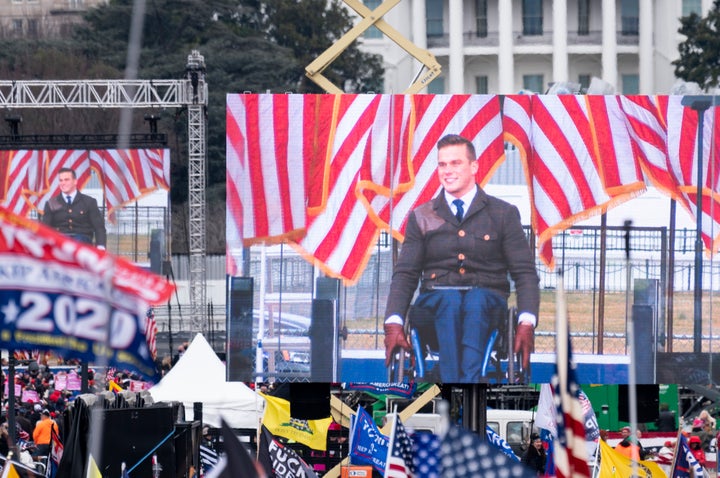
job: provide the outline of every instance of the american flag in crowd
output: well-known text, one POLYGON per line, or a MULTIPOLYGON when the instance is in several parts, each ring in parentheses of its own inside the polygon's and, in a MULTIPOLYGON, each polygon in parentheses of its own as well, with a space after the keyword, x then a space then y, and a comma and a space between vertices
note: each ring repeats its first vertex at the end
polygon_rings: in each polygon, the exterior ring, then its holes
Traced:
POLYGON ((557 423, 557 439, 554 445, 554 460, 556 476, 560 478, 587 478, 591 477, 589 467, 586 441, 584 412, 580 398, 580 387, 576 380, 575 367, 572 357, 569 329, 569 324, 564 293, 563 276, 559 273, 558 280, 556 307, 556 372, 552 378, 551 383, 554 389, 554 398, 557 409, 556 417, 557 423))
POLYGON ((395 415, 393 426, 391 431, 388 449, 388 456, 386 460, 385 478, 406 478, 414 476, 415 470, 413 459, 413 443, 397 415, 395 415))
POLYGON ((451 427, 441 442, 440 457, 442 469, 441 476, 445 478, 502 478, 506 477, 527 478, 536 478, 536 474, 528 467, 522 463, 512 459, 497 448, 481 438, 477 433, 457 427, 451 427))
POLYGON ((416 472, 416 478, 440 478, 441 474, 439 455, 441 442, 439 436, 433 433, 425 431, 418 431, 412 434, 413 448, 413 460, 416 472))
POLYGON ((157 346, 156 342, 157 332, 157 323, 155 318, 154 309, 153 307, 149 307, 146 316, 146 337, 148 348, 153 359, 157 358, 157 346))

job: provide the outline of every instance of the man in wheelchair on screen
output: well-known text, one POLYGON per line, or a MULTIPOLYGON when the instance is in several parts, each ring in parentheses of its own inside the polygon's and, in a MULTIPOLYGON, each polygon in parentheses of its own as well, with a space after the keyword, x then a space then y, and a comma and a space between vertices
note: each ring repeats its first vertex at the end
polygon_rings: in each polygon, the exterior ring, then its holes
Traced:
POLYGON ((486 193, 475 182, 478 165, 474 145, 459 135, 447 135, 438 141, 438 177, 443 188, 435 198, 412 211, 407 222, 405 237, 393 275, 387 303, 384 328, 387 367, 398 349, 411 350, 404 328, 404 319, 419 283, 421 288, 413 306, 432 311, 439 349, 440 380, 445 383, 476 383, 481 381, 482 359, 491 333, 506 316, 510 291, 509 277, 514 281, 517 299, 518 321, 513 348, 514 352, 522 355, 522 368, 528 371, 539 307, 539 280, 531 251, 523 231, 518 208, 486 193))

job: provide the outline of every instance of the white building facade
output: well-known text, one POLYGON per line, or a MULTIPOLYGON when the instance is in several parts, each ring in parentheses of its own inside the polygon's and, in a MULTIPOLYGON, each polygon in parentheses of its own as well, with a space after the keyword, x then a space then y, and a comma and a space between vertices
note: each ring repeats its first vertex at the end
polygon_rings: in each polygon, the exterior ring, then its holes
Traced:
MULTIPOLYGON (((429 50, 441 65, 443 74, 429 85, 425 92, 439 94, 513 94, 524 90, 543 94, 553 82, 573 82, 586 89, 593 77, 603 80, 618 94, 669 94, 676 81, 672 61, 678 58, 678 44, 685 38, 678 33, 681 17, 694 12, 704 16, 712 6, 712 0, 402 0, 383 19, 419 47, 429 50)), ((363 50, 382 55, 385 63, 385 93, 403 93, 418 74, 421 64, 373 27, 363 35, 363 50)), ((381 4, 383 0, 363 0, 371 10, 381 4)))

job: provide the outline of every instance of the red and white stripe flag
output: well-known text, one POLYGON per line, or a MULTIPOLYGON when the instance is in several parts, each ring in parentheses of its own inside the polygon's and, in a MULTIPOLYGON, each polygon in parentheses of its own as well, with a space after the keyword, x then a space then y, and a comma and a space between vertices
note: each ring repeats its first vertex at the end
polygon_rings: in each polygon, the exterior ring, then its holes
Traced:
MULTIPOLYGON (((227 179, 228 239, 229 247, 236 248, 262 242, 276 242, 303 237, 306 221, 306 208, 310 205, 306 188, 307 175, 315 172, 309 166, 323 163, 328 132, 323 129, 326 118, 319 116, 320 111, 332 113, 322 109, 323 104, 332 107, 332 95, 242 95, 232 94, 227 96, 227 179)), ((320 192, 321 174, 312 177, 311 183, 320 192)))
POLYGON ((538 238, 538 246, 542 260, 550 266, 554 265, 551 239, 561 231, 590 216, 604 213, 610 208, 639 194, 645 190, 637 163, 633 161, 632 145, 623 123, 618 106, 611 98, 568 95, 524 96, 505 97, 507 137, 516 143, 526 164, 529 180, 533 225, 538 238))
POLYGON ((407 107, 408 126, 398 135, 403 146, 402 155, 397 161, 399 174, 397 182, 393 186, 393 201, 385 205, 379 214, 384 223, 391 224, 393 233, 399 239, 403 238, 407 218, 411 210, 438 194, 440 183, 437 174, 437 156, 436 145, 440 138, 448 134, 459 134, 472 142, 476 150, 479 167, 476 180, 481 186, 485 185, 504 159, 503 129, 499 98, 494 95, 413 95, 407 107))
POLYGON ((432 197, 440 187, 435 171, 434 149, 438 139, 448 133, 461 134, 475 143, 481 165, 477 180, 484 184, 503 157, 502 128, 498 98, 494 96, 467 95, 228 95, 228 208, 227 246, 236 249, 242 244, 296 240, 299 253, 317 264, 328 274, 352 283, 359 279, 381 229, 390 228, 400 239, 409 210, 432 197))
POLYGON ((151 356, 153 359, 157 359, 157 322, 155 316, 153 307, 149 307, 146 315, 145 334, 151 356))
POLYGON ((585 430, 585 415, 580 397, 582 392, 576 379, 575 364, 572 359, 569 325, 562 275, 559 275, 556 300, 556 372, 552 378, 551 383, 554 389, 554 398, 557 409, 556 418, 557 439, 554 444, 554 458, 556 477, 561 478, 590 478, 585 430))
POLYGON ((169 189, 169 149, 109 149, 107 150, 92 150, 89 154, 91 167, 95 169, 103 186, 105 201, 109 217, 113 218, 113 212, 127 203, 134 201, 149 193, 158 189, 169 189))
MULTIPOLYGON (((683 97, 675 96, 621 96, 620 100, 627 124, 632 136, 643 169, 654 185, 680 203, 692 217, 697 217, 697 176, 698 160, 697 156, 698 122, 697 112, 681 104, 683 97)), ((720 139, 715 133, 715 126, 720 118, 719 108, 710 108, 704 112, 703 145, 702 225, 702 238, 707 249, 714 252, 720 247, 720 197, 717 192, 720 178, 720 139)))

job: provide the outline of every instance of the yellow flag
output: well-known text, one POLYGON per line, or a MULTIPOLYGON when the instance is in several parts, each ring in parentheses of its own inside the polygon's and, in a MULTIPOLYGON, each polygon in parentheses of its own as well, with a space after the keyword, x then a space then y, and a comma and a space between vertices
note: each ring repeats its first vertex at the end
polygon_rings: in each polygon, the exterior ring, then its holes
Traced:
MULTIPOLYGON (((633 461, 627 457, 618 453, 609 446, 604 440, 599 440, 601 453, 600 468, 598 478, 628 478, 633 476, 633 461)), ((637 465, 638 477, 667 478, 667 476, 657 463, 650 461, 644 461, 640 460, 637 465)))
POLYGON ((20 478, 20 476, 17 471, 15 466, 8 460, 5 465, 3 469, 3 472, 1 478, 20 478))
POLYGON ((86 478, 102 478, 102 475, 92 455, 89 455, 89 461, 87 467, 86 478))
POLYGON ((316 420, 303 420, 290 417, 290 402, 284 399, 263 394, 260 394, 266 399, 266 405, 262 423, 273 435, 284 437, 317 450, 326 450, 327 446, 327 434, 328 428, 332 421, 332 417, 316 420))

